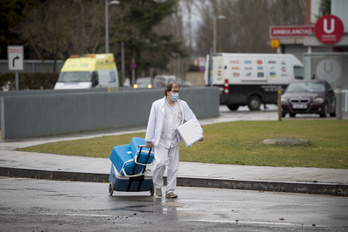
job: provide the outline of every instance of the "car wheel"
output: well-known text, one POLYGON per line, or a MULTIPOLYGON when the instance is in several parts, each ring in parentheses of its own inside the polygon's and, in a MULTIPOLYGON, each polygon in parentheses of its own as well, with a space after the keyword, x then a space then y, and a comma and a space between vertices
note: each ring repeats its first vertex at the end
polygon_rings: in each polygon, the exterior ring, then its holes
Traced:
POLYGON ((330 117, 336 117, 336 103, 334 102, 332 106, 332 112, 330 112, 330 117))
POLYGON ((288 114, 291 116, 289 117, 293 117, 292 118, 296 116, 296 115, 297 114, 293 113, 288 114))
POLYGON ((325 104, 323 113, 320 114, 320 117, 327 117, 327 104, 325 104))
POLYGON ((284 117, 282 118, 286 117, 286 113, 281 113, 281 117, 284 117))
POLYGON ((259 97, 255 95, 251 97, 248 103, 248 107, 251 111, 255 111, 260 109, 261 101, 259 97))
POLYGON ((239 107, 239 105, 235 105, 231 104, 232 105, 227 105, 228 108, 232 111, 236 111, 239 107))

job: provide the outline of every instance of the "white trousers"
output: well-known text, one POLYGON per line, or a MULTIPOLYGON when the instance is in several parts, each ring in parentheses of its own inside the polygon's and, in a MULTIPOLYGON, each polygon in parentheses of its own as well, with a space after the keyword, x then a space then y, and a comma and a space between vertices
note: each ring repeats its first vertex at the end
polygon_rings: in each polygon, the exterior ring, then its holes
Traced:
POLYGON ((177 176, 179 165, 179 145, 168 149, 161 146, 155 147, 155 154, 156 164, 153 171, 153 181, 155 188, 161 188, 163 185, 163 177, 166 166, 167 168, 167 181, 166 194, 170 193, 175 191, 177 182, 177 176))

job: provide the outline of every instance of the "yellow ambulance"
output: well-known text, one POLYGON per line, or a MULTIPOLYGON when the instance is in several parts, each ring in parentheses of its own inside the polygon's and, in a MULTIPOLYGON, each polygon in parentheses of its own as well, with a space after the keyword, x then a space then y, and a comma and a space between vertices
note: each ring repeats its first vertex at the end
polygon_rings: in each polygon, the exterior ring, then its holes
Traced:
POLYGON ((108 88, 119 88, 119 81, 117 69, 115 61, 113 54, 86 54, 81 56, 75 55, 67 59, 62 68, 57 82, 56 83, 54 88, 55 90, 64 89, 76 89, 99 88, 103 87, 108 88))

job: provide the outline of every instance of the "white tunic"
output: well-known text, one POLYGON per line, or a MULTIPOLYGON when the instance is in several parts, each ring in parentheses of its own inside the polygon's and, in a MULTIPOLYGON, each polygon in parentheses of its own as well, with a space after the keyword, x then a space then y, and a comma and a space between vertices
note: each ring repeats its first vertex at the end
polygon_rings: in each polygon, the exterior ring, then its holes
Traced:
POLYGON ((166 102, 164 112, 164 118, 162 131, 159 144, 166 148, 170 148, 179 145, 179 141, 177 137, 178 135, 177 128, 181 125, 182 121, 182 113, 178 103, 176 101, 173 106, 173 107, 170 106, 166 100, 166 102))
POLYGON ((166 166, 167 168, 167 182, 166 193, 174 192, 176 188, 176 180, 179 164, 179 144, 181 139, 177 132, 177 127, 186 121, 193 120, 195 123, 197 128, 203 133, 203 131, 196 117, 185 101, 178 99, 172 107, 170 107, 165 97, 156 101, 152 104, 145 139, 148 142, 152 142, 155 148, 155 154, 156 164, 153 170, 153 181, 155 188, 161 188, 163 185, 163 176, 166 166))
MULTIPOLYGON (((163 127, 164 121, 164 112, 166 105, 166 97, 163 97, 163 98, 156 101, 152 104, 146 132, 145 141, 150 142, 152 142, 156 148, 159 144, 160 138, 162 134, 163 127)), ((175 102, 179 107, 182 113, 182 122, 180 123, 184 123, 184 121, 188 121, 190 120, 194 121, 197 128, 202 134, 204 132, 203 131, 196 117, 185 101, 179 99, 175 102)), ((181 140, 180 136, 179 135, 178 138, 177 136, 179 144, 181 140)))

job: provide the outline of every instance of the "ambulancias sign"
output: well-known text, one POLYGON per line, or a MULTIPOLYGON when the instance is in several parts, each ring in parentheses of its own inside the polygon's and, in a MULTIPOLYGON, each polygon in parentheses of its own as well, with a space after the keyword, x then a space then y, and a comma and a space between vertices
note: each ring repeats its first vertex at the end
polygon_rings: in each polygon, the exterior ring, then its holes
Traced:
POLYGON ((342 21, 337 16, 333 15, 325 15, 318 19, 315 25, 311 26, 270 26, 270 38, 275 39, 279 38, 279 39, 288 37, 289 38, 297 38, 306 37, 310 35, 314 35, 321 43, 329 45, 337 43, 340 40, 344 33, 344 25, 342 21))
POLYGON ((314 26, 271 26, 270 29, 270 37, 272 38, 291 37, 304 37, 309 35, 310 34, 314 34, 314 26))

